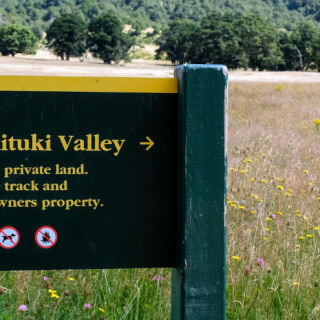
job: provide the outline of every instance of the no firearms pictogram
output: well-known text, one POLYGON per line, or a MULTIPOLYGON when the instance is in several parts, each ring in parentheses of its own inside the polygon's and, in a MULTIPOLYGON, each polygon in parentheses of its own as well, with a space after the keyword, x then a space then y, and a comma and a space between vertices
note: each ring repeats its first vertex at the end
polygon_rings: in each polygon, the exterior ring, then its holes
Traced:
POLYGON ((42 248, 47 249, 53 247, 56 243, 58 238, 57 233, 52 227, 48 226, 44 226, 42 227, 41 227, 36 231, 35 238, 36 243, 42 248))

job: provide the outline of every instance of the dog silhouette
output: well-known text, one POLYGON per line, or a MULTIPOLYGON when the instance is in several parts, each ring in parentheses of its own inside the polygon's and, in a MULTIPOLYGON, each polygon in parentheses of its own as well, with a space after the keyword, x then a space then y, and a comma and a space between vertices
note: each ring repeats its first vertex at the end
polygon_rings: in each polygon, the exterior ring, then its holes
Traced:
POLYGON ((7 240, 11 240, 12 242, 12 238, 16 236, 15 234, 10 234, 12 235, 6 236, 6 235, 1 237, 3 238, 2 243, 3 243, 7 240))

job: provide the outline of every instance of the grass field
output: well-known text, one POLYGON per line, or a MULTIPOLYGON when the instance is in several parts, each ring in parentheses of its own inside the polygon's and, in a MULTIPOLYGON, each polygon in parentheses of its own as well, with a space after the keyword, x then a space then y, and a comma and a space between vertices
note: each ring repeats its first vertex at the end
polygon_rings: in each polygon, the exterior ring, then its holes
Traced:
MULTIPOLYGON (((231 82, 229 88, 229 172, 228 184, 227 319, 291 319, 320 319, 320 147, 320 126, 313 121, 320 117, 320 97, 319 84, 231 82)), ((170 319, 170 270, 166 269, 134 270, 85 270, 18 272, 0 272, 0 319, 117 319, 159 320, 170 319), (18 310, 24 304, 29 310, 18 310)))
POLYGON ((319 143, 320 135, 319 126, 313 121, 320 116, 319 86, 315 84, 262 84, 232 83, 230 87, 229 122, 229 174, 228 197, 228 237, 227 260, 228 264, 227 287, 227 311, 228 319, 320 319, 320 270, 319 266, 320 246, 320 200, 320 152, 319 143))
POLYGON ((45 319, 60 320, 87 319, 169 319, 170 309, 170 270, 142 269, 132 269, 128 270, 81 270, 59 271, 34 271, 0 272, 0 320, 26 319, 31 320, 45 319))

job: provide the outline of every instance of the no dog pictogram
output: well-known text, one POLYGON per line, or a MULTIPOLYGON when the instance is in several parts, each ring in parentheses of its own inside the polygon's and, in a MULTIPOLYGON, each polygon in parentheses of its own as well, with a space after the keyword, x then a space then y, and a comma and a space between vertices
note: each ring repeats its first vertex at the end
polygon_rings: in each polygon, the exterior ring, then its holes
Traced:
POLYGON ((20 235, 16 228, 9 226, 5 226, 7 227, 3 227, 0 231, 0 246, 5 249, 11 249, 17 246, 20 240, 20 235))
POLYGON ((53 247, 56 243, 58 238, 57 233, 52 227, 48 226, 45 226, 41 227, 36 231, 35 238, 36 243, 42 248, 46 249, 49 248, 53 247))

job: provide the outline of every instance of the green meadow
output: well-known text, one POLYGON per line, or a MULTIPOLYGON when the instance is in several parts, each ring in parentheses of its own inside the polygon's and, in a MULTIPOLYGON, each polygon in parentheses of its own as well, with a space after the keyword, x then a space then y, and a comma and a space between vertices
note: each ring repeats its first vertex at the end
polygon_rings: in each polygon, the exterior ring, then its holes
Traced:
MULTIPOLYGON (((268 319, 320 319, 320 121, 320 97, 319 84, 231 82, 229 86, 228 190, 227 285, 227 319, 268 319)), ((171 278, 169 269, 131 269, 127 270, 77 270, 0 272, 0 320, 17 319, 38 320, 42 319, 67 320, 73 319, 158 320, 170 319, 171 278)))

